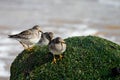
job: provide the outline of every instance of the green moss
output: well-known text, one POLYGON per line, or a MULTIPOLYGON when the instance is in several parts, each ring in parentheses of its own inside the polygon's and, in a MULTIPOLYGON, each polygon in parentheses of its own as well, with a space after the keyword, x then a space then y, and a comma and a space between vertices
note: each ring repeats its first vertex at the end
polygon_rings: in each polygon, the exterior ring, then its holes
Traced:
POLYGON ((120 76, 116 76, 116 77, 111 76, 111 69, 114 67, 120 67, 120 46, 108 40, 93 36, 82 36, 80 37, 75 37, 69 38, 65 40, 67 45, 67 49, 64 53, 64 57, 63 60, 59 60, 56 64, 51 64, 51 63, 53 56, 50 54, 48 49, 47 46, 41 47, 37 47, 37 46, 32 50, 34 51, 24 51, 19 54, 14 61, 11 66, 11 73, 10 80, 120 80, 120 76))

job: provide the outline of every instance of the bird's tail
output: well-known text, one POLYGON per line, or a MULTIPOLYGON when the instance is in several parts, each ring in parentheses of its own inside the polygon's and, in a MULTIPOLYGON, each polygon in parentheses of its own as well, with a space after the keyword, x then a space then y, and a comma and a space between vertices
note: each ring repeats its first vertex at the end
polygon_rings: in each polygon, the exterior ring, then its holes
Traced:
POLYGON ((8 35, 8 38, 18 38, 18 35, 8 35))

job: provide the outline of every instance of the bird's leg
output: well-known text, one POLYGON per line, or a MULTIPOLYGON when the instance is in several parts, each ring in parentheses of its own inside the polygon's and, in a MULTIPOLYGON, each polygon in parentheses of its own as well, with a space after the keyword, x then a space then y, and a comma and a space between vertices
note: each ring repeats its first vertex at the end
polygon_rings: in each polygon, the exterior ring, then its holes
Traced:
POLYGON ((59 56, 60 61, 61 60, 62 60, 63 57, 61 53, 59 56))
POLYGON ((52 63, 56 63, 56 59, 54 54, 53 58, 54 56, 52 63))
POLYGON ((31 51, 32 51, 34 47, 29 45, 28 44, 28 49, 26 50, 31 51))
POLYGON ((20 42, 24 48, 25 49, 29 48, 24 44, 24 43, 20 41, 20 42))

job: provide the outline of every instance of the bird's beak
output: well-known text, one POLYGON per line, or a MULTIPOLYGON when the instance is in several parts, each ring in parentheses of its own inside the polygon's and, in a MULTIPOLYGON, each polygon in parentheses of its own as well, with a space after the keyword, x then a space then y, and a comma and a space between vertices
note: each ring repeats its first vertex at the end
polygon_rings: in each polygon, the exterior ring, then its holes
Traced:
POLYGON ((61 40, 61 43, 65 43, 65 41, 63 40, 61 40))
POLYGON ((39 32, 43 33, 40 29, 39 32))

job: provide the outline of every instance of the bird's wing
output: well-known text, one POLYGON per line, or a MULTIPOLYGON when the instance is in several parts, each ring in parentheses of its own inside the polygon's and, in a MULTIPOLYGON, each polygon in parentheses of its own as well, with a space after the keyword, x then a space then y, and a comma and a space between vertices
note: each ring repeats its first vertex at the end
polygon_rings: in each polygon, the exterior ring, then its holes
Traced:
POLYGON ((46 33, 46 37, 50 42, 51 40, 50 34, 46 33))
POLYGON ((52 42, 48 42, 50 43, 48 44, 51 49, 53 49, 55 47, 54 42, 54 40, 50 41, 52 42))
POLYGON ((44 34, 42 32, 41 36, 41 40, 40 38, 39 43, 43 43, 42 42, 44 39, 44 34))
POLYGON ((32 38, 33 33, 30 29, 28 30, 22 31, 22 32, 18 34, 19 38, 28 39, 32 38))

